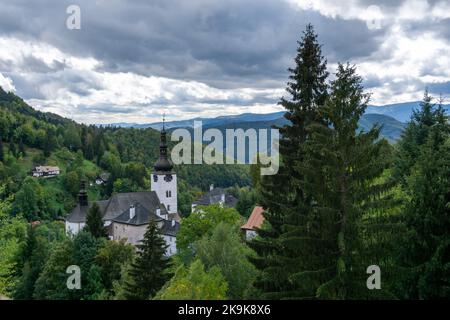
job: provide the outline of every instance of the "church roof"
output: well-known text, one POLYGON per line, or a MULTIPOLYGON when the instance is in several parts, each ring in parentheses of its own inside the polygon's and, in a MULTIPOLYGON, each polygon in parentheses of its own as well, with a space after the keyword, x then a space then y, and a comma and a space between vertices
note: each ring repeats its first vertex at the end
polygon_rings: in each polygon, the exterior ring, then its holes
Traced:
POLYGON ((86 217, 89 210, 92 206, 94 202, 96 202, 99 206, 102 213, 103 215, 105 207, 107 206, 108 200, 104 200, 100 201, 88 202, 88 206, 80 206, 78 203, 77 205, 72 211, 66 219, 66 221, 76 223, 84 222, 86 221, 86 217))
MULTIPOLYGON (((95 201, 99 206, 103 216, 103 220, 113 220, 130 208, 130 206, 138 204, 148 212, 155 213, 157 208, 163 207, 161 209, 162 215, 167 212, 164 206, 162 206, 155 191, 147 191, 143 192, 121 193, 114 194, 109 200, 95 201)), ((89 206, 80 206, 78 203, 66 220, 67 222, 85 222, 88 211, 94 202, 89 202, 89 206)))
POLYGON ((140 225, 148 224, 150 220, 159 221, 164 220, 153 212, 150 211, 138 203, 135 203, 135 213, 134 217, 130 220, 130 207, 121 214, 111 221, 127 224, 139 226, 140 225))

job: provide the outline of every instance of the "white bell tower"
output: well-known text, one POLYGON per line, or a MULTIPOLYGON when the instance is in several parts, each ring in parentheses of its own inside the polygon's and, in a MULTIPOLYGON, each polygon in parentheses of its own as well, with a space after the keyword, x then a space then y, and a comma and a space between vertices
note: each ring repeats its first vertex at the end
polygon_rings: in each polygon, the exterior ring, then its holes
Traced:
POLYGON ((163 125, 160 138, 160 152, 159 157, 154 166, 151 179, 151 191, 155 191, 161 203, 164 204, 169 213, 177 213, 177 175, 172 171, 173 165, 168 156, 168 152, 165 127, 164 123, 166 121, 163 117, 163 125))

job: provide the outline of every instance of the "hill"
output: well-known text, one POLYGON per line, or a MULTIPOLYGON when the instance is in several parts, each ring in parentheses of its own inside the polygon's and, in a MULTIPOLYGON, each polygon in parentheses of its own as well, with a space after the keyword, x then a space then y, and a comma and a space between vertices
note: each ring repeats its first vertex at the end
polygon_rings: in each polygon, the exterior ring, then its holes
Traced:
MULTIPOLYGON (((54 114, 41 112, 34 109, 13 93, 8 93, 0 89, 0 200, 10 197, 15 200, 13 204, 13 213, 25 212, 28 219, 49 219, 66 214, 74 207, 81 180, 90 181, 89 196, 92 200, 108 198, 113 192, 130 192, 150 189, 150 174, 159 153, 160 132, 151 128, 138 129, 130 128, 86 126, 54 114), (38 179, 29 177, 31 169, 37 165, 53 165, 61 167, 61 175, 51 179, 38 179), (92 183, 97 175, 102 172, 111 172, 110 182, 103 186, 98 186, 92 183), (37 196, 28 194, 37 188, 37 196), (34 196, 33 201, 27 201, 27 196, 34 196), (18 200, 23 193, 23 203, 18 200)), ((180 165, 176 167, 179 179, 179 206, 184 213, 190 212, 190 204, 195 196, 202 190, 207 190, 210 184, 225 187, 250 185, 249 167, 238 166, 180 165)))

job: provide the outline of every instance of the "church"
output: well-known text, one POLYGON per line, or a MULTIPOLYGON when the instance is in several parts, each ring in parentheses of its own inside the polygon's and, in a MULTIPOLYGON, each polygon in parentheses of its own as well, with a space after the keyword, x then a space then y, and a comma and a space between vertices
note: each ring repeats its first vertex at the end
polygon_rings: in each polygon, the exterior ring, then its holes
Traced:
POLYGON ((160 137, 159 157, 154 166, 151 178, 151 191, 123 193, 115 193, 109 200, 89 201, 85 183, 82 184, 78 197, 77 205, 68 216, 65 222, 66 233, 74 235, 85 227, 87 213, 94 203, 98 205, 101 211, 105 227, 111 240, 117 240, 124 239, 129 243, 136 245, 142 240, 147 229, 148 224, 152 220, 156 222, 167 245, 166 255, 170 256, 176 253, 176 236, 180 226, 180 218, 177 206, 177 176, 173 169, 173 165, 168 156, 168 152, 166 132, 163 124, 160 137))

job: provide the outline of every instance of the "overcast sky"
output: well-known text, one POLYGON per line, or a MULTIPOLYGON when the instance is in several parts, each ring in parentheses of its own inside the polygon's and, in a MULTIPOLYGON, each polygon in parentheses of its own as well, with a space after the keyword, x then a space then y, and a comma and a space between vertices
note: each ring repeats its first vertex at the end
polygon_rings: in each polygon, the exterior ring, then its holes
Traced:
POLYGON ((0 0, 0 86, 14 91, 39 110, 54 112, 83 123, 144 122, 160 121, 163 111, 171 121, 203 116, 216 116, 249 112, 266 113, 281 110, 277 102, 283 94, 288 75, 287 68, 292 66, 298 40, 307 23, 311 22, 318 33, 330 72, 334 72, 337 62, 349 61, 357 66, 368 92, 372 92, 372 105, 420 100, 426 87, 436 95, 442 94, 449 102, 450 92, 450 0, 408 0, 404 1, 338 0, 126 0, 37 0, 0 0), (67 6, 77 4, 81 10, 81 30, 71 30, 66 27, 67 6))

